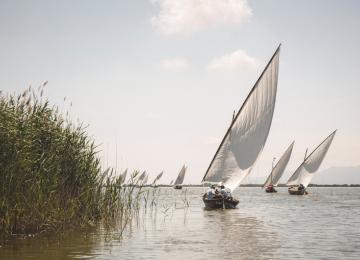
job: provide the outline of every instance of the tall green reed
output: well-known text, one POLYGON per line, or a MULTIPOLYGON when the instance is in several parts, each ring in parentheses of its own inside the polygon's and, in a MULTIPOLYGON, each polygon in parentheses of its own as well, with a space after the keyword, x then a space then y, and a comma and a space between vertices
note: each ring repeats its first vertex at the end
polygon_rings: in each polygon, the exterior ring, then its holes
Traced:
POLYGON ((131 217, 130 211, 139 208, 140 203, 141 189, 136 188, 138 171, 131 176, 128 186, 124 185, 124 176, 117 176, 111 168, 102 171, 97 153, 98 148, 88 134, 84 125, 72 123, 68 116, 64 116, 56 106, 52 106, 43 95, 46 82, 36 90, 30 87, 19 95, 0 93, 0 237, 6 237, 13 234, 31 234, 71 227, 91 225, 101 220, 110 220, 116 218, 123 220, 131 217))

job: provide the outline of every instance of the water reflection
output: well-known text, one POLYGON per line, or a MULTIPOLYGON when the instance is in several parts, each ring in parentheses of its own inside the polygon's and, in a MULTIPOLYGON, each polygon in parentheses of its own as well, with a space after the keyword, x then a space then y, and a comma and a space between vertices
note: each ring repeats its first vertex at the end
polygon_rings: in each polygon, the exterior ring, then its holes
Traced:
POLYGON ((89 259, 97 256, 92 252, 95 245, 96 247, 93 230, 88 230, 88 232, 69 232, 61 235, 43 236, 39 237, 17 238, 0 248, 0 259, 6 260, 9 259, 20 259, 29 258, 41 260, 54 259, 67 259, 76 258, 89 259))
POLYGON ((288 259, 292 258, 309 259, 360 259, 360 219, 356 216, 360 215, 360 188, 319 188, 310 190, 310 196, 289 196, 284 189, 280 188, 277 194, 267 194, 257 188, 244 188, 237 190, 234 195, 241 200, 238 209, 230 210, 205 210, 201 197, 203 189, 195 188, 186 191, 186 199, 184 198, 185 192, 171 189, 163 189, 156 201, 156 207, 142 208, 128 226, 121 239, 121 228, 114 226, 99 226, 91 230, 71 232, 60 236, 43 237, 14 240, 0 248, 0 259, 22 259, 26 258, 43 259, 72 259, 76 258, 91 259, 207 259, 211 258, 232 259, 288 259))

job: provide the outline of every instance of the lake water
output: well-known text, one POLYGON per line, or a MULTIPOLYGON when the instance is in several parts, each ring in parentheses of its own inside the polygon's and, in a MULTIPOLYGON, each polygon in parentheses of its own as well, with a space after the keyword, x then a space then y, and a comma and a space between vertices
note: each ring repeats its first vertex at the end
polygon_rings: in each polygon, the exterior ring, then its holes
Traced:
POLYGON ((267 194, 259 188, 240 187, 233 195, 241 201, 235 210, 205 210, 201 198, 204 188, 189 188, 181 190, 175 190, 163 187, 156 208, 141 210, 139 216, 128 227, 121 239, 117 229, 108 231, 101 227, 85 232, 69 232, 58 236, 18 239, 10 242, 0 248, 0 259, 23 259, 27 258, 40 259, 200 259, 286 259, 294 258, 305 259, 360 259, 360 188, 308 188, 309 196, 294 196, 288 195, 286 188, 278 188, 277 194, 267 194))

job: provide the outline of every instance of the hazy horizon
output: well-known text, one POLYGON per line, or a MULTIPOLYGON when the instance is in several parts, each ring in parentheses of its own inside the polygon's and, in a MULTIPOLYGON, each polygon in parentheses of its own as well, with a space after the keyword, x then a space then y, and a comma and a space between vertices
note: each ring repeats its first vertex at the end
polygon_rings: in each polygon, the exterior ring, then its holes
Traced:
POLYGON ((51 102, 70 114, 71 118, 89 124, 89 132, 101 147, 104 166, 116 166, 120 171, 127 168, 150 172, 150 182, 160 172, 165 171, 160 183, 167 183, 175 179, 183 164, 189 165, 184 183, 199 183, 203 176, 231 120, 233 110, 238 110, 276 48, 281 43, 279 82, 273 122, 266 145, 247 182, 266 178, 270 171, 273 157, 279 158, 294 139, 294 150, 286 171, 291 173, 302 161, 307 147, 310 152, 334 130, 338 131, 319 172, 334 166, 360 166, 360 137, 359 106, 360 91, 357 74, 360 67, 360 43, 358 10, 360 5, 359 1, 309 1, 293 2, 282 0, 278 1, 240 0, 218 2, 185 0, 181 2, 168 0, 94 1, 15 1, 0 1, 0 70, 0 89, 5 92, 19 93, 31 85, 35 87, 48 80, 45 93, 51 102))

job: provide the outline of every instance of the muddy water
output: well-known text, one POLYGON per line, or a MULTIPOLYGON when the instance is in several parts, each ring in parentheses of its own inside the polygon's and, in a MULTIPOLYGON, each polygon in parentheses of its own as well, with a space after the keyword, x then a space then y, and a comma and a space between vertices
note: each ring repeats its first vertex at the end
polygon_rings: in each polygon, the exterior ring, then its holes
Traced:
POLYGON ((309 188, 310 195, 304 196, 289 196, 285 188, 279 188, 278 194, 267 194, 259 188, 240 188, 233 195, 241 200, 236 210, 204 210, 201 198, 203 188, 190 188, 182 191, 163 188, 155 206, 140 210, 138 217, 128 226, 121 239, 119 229, 106 229, 101 226, 85 231, 70 231, 65 234, 13 240, 0 247, 0 259, 131 259, 288 259, 293 257, 303 259, 360 259, 360 188, 309 188))

